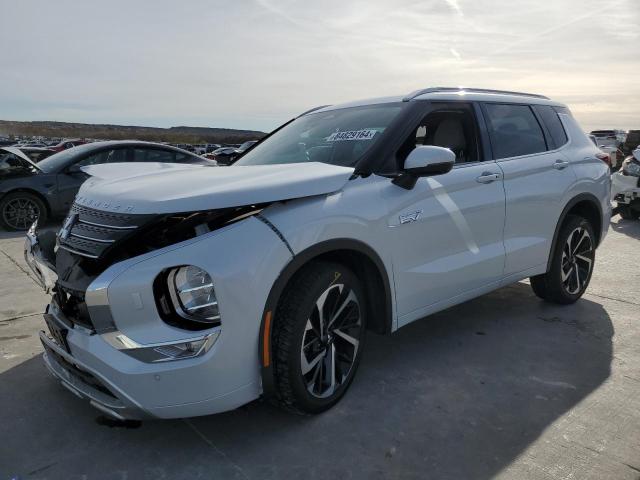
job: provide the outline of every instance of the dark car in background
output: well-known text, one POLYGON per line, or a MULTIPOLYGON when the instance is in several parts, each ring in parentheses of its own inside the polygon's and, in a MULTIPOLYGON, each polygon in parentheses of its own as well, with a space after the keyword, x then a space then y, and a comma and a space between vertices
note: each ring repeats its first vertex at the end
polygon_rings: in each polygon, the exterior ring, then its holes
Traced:
POLYGON ((211 158, 215 160, 218 164, 223 165, 230 165, 236 161, 243 153, 249 149, 259 141, 253 140, 245 142, 238 147, 223 147, 216 150, 212 152, 211 156, 207 156, 207 158, 211 158))
POLYGON ((78 190, 88 175, 82 171, 82 167, 105 163, 136 162, 182 163, 214 166, 216 163, 186 151, 166 145, 147 142, 129 141, 108 141, 86 144, 59 152, 40 162, 34 162, 24 153, 14 147, 0 147, 0 226, 12 230, 26 230, 37 218, 42 222, 49 218, 65 216, 78 190))
POLYGON ((54 154, 58 152, 52 150, 48 148, 34 147, 27 147, 19 146, 18 149, 29 157, 32 161, 37 163, 54 154))

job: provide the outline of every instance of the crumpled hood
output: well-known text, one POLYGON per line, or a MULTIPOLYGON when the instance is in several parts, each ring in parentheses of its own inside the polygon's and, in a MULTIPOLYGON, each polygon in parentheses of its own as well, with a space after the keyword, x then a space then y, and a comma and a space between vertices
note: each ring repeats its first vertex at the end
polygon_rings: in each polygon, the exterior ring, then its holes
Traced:
POLYGON ((305 163, 246 166, 214 167, 195 165, 156 163, 120 163, 96 165, 82 169, 92 177, 83 184, 76 198, 77 203, 94 209, 137 214, 154 214, 184 212, 249 205, 326 194, 340 190, 353 174, 354 169, 315 162, 305 163))

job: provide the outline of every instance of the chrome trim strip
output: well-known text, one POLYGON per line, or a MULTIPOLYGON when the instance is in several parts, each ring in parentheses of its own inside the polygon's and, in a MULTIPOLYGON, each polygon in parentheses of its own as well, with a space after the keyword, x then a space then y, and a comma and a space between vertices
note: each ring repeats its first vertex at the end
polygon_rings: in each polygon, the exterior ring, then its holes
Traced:
POLYGON ((89 258, 96 259, 98 258, 98 256, 78 251, 68 247, 61 243, 60 245, 59 243, 59 248, 61 248, 71 253, 75 254, 89 258))
POLYGON ((70 233, 70 236, 99 243, 111 244, 112 243, 116 240, 98 239, 81 235, 73 233, 70 233))
POLYGON ((180 293, 187 293, 207 288, 211 288, 215 286, 212 282, 207 284, 202 285, 195 287, 189 288, 181 290, 179 288, 178 291, 180 293))
POLYGON ((120 230, 133 230, 138 228, 138 226, 118 226, 106 225, 88 221, 87 220, 79 219, 77 223, 81 223, 93 226, 107 229, 120 230))
POLYGON ((197 310, 208 307, 218 305, 218 302, 216 301, 212 301, 214 302, 204 303, 206 304, 197 305, 193 307, 184 307, 187 312, 189 312, 193 310, 197 310))

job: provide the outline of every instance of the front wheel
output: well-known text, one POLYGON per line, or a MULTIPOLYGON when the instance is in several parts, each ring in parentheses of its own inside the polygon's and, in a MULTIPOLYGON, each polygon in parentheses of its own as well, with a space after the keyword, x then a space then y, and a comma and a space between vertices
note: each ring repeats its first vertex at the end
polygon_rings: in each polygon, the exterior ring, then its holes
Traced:
POLYGON ((590 281, 595 260, 595 238, 592 226, 586 219, 575 215, 569 215, 560 231, 555 249, 552 253, 551 266, 547 273, 529 278, 535 294, 543 299, 554 303, 569 304, 576 302, 584 293, 590 281))
POLYGON ((343 396, 354 377, 361 357, 366 324, 364 291, 358 279, 348 268, 334 262, 313 262, 293 277, 277 308, 273 334, 274 370, 279 403, 287 409, 300 413, 319 413, 331 407, 343 396))
POLYGON ((7 194, 0 202, 0 223, 5 229, 17 231, 26 230, 38 219, 40 224, 46 222, 47 210, 43 201, 35 195, 28 192, 17 191, 7 194))

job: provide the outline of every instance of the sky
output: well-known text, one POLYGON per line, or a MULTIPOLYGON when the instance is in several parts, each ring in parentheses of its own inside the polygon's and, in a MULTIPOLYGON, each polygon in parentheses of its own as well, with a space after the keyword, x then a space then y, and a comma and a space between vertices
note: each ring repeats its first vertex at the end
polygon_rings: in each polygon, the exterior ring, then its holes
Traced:
POLYGON ((640 0, 356 0, 352 1, 298 0, 126 0, 0 0, 0 120, 46 120, 168 127, 180 125, 256 129, 268 131, 301 112, 318 105, 334 104, 363 98, 401 94, 429 86, 466 86, 534 92, 567 103, 585 130, 600 128, 640 129, 640 0))

